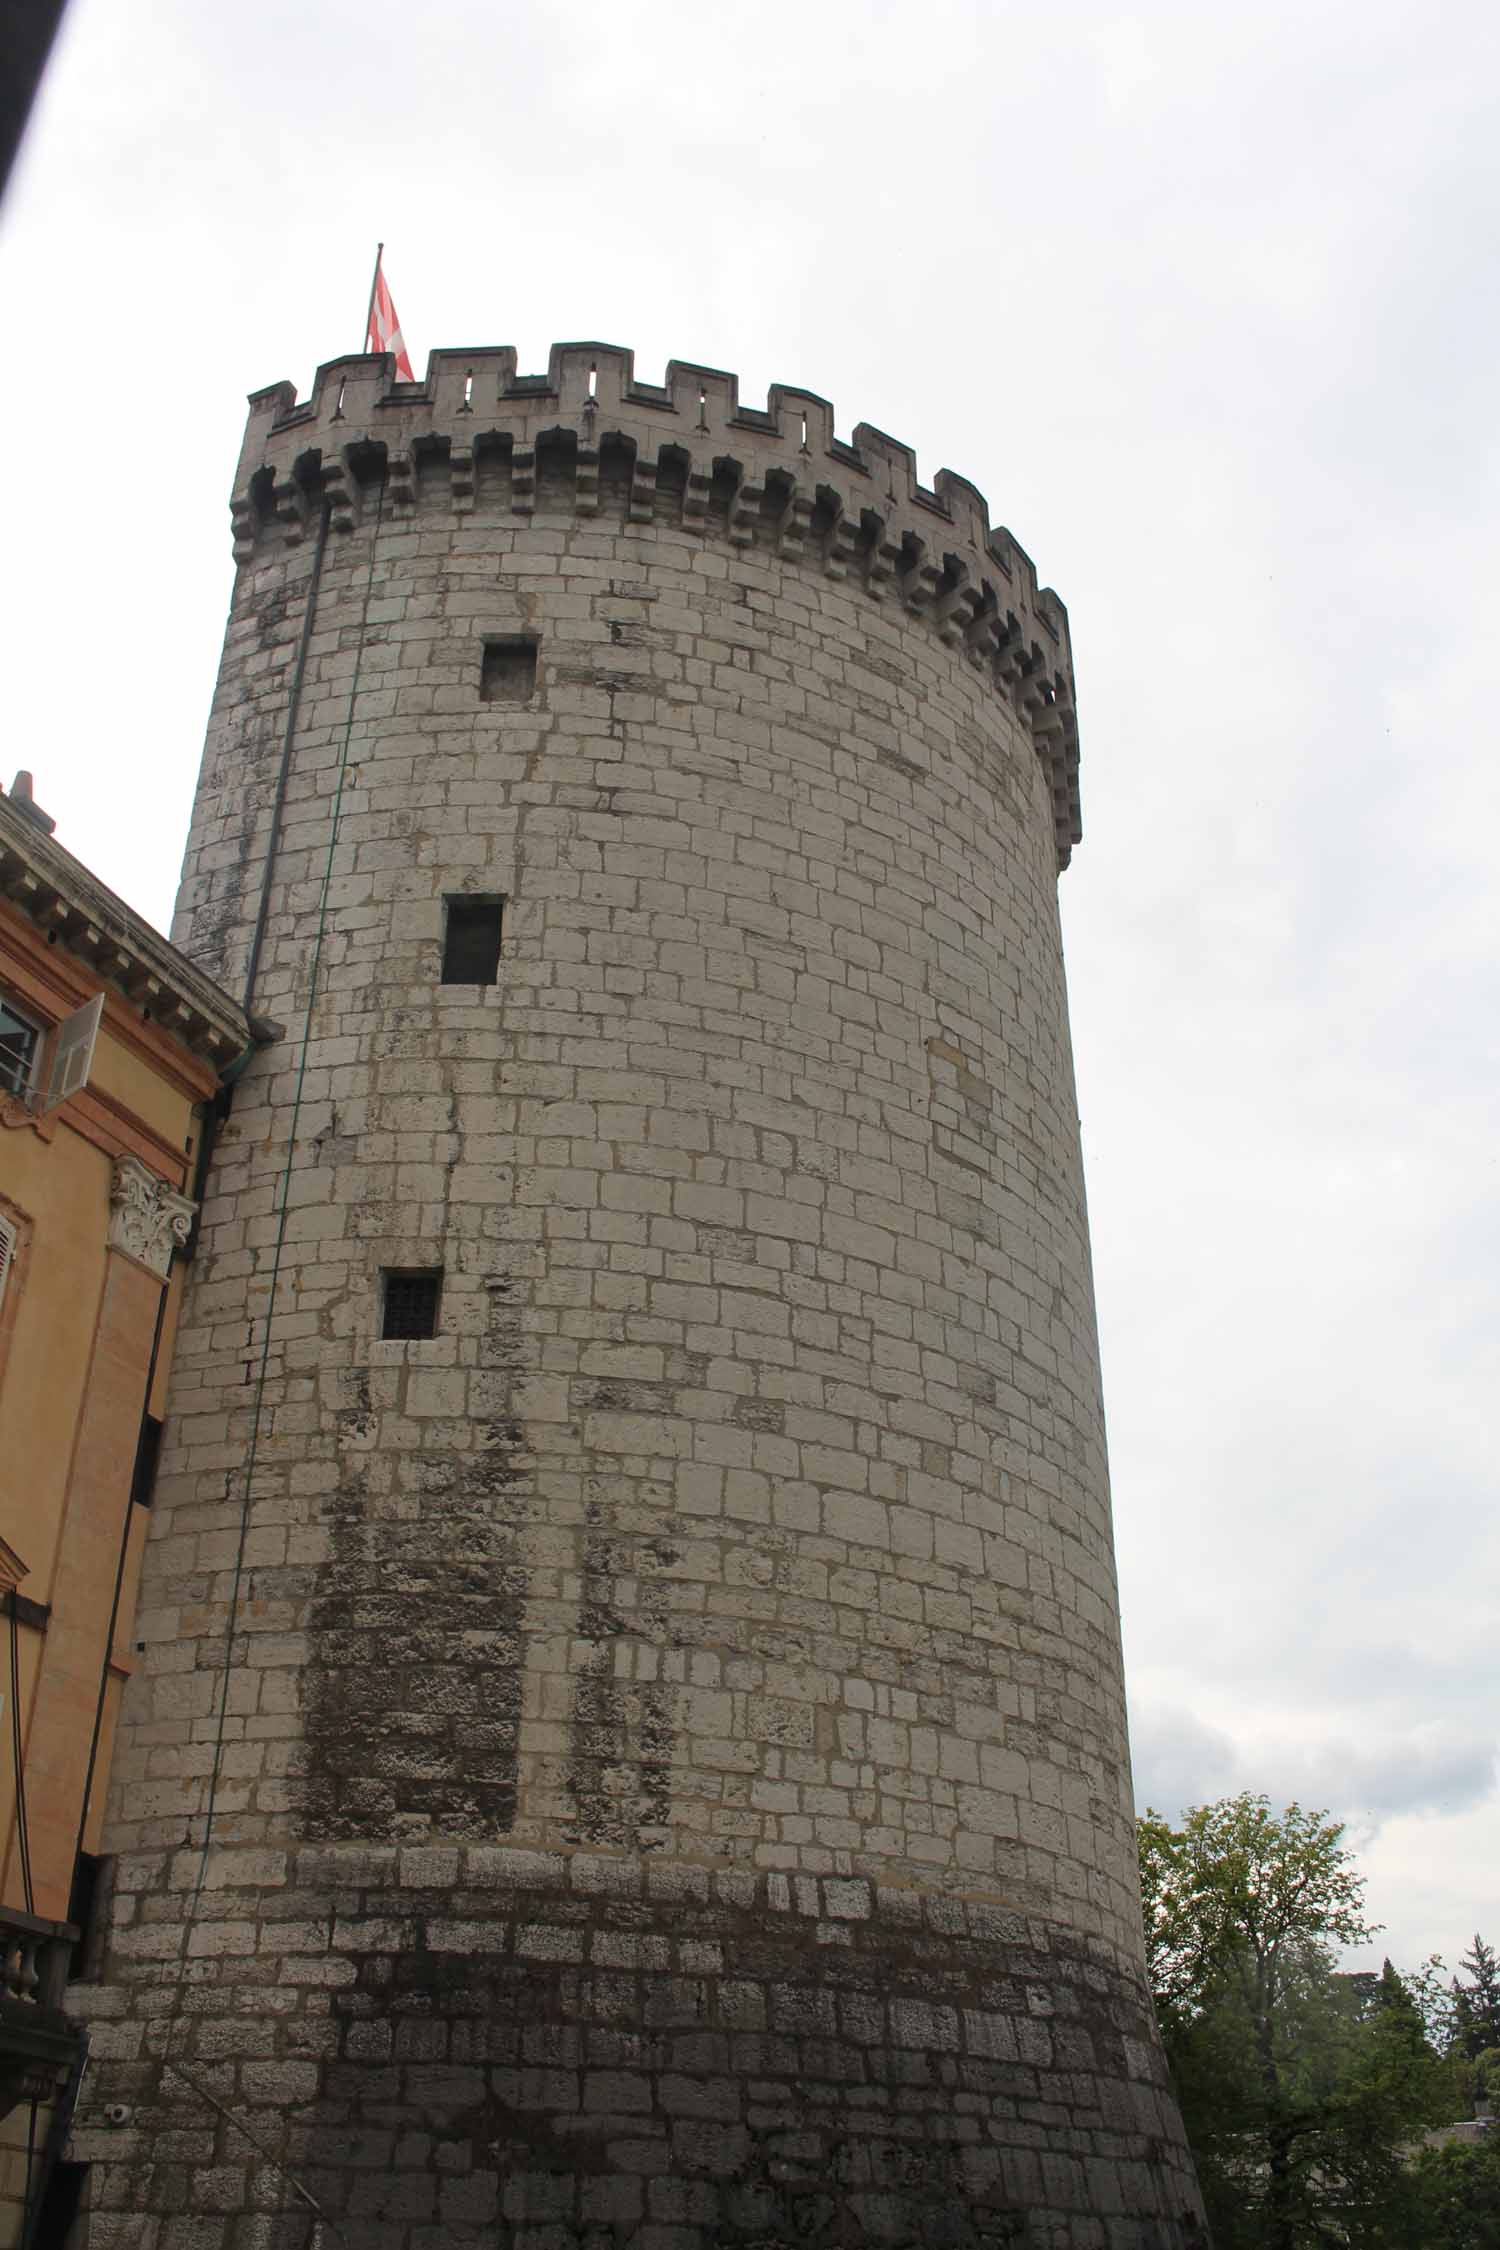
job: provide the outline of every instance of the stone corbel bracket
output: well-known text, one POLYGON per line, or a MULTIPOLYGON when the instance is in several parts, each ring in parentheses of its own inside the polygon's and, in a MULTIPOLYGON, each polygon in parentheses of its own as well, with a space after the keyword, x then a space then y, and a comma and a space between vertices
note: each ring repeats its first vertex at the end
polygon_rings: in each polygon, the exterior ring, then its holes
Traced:
POLYGON ((394 519, 440 492, 460 519, 492 508, 517 521, 536 511, 540 462, 550 464, 549 503, 591 518, 615 510, 626 525, 660 522, 801 563, 921 618, 956 656, 986 675, 1027 727, 1049 784, 1060 869, 1081 835, 1076 709, 1067 610, 1008 531, 991 525, 984 495, 948 469, 924 488, 911 449, 866 423, 847 442, 835 437, 833 407, 818 395, 776 384, 764 410, 741 404, 733 373, 672 361, 660 386, 636 380, 632 352, 601 343, 554 345, 546 375, 520 376, 513 347, 434 351, 423 383, 396 383, 390 355, 350 356, 321 366, 307 402, 286 382, 255 392, 231 508, 236 560, 249 564, 267 545, 302 542, 326 505, 331 531, 349 531, 373 510, 377 492, 394 519))

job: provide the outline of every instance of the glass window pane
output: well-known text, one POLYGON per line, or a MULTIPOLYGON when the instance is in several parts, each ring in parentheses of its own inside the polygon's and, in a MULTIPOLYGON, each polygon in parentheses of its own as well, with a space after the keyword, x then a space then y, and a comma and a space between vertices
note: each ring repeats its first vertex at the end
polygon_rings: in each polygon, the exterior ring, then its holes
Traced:
POLYGON ((0 1092, 20 1094, 28 1085, 39 1041, 38 1030, 18 1015, 4 1000, 0 998, 0 1092))

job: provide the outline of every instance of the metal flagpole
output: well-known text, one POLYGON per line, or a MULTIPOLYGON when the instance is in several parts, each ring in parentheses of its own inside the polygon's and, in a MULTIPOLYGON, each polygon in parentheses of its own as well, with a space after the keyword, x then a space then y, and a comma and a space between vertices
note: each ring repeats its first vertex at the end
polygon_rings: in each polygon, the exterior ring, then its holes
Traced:
POLYGON ((361 348, 362 352, 368 352, 370 348, 370 334, 383 252, 383 241, 377 245, 377 254, 372 276, 365 332, 361 348))

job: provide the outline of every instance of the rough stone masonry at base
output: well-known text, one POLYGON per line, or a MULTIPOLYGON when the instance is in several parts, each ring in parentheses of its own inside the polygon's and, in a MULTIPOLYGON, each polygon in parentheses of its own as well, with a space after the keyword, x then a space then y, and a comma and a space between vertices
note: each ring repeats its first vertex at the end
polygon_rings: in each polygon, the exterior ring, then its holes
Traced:
POLYGON ((183 1315, 111 1802, 116 1881, 76 2151, 90 2162, 89 2250, 681 2250, 802 2244, 1176 2250, 1201 2240, 1200 2210, 1144 1987, 1094 1316, 1055 887, 1079 829, 1067 617, 962 479, 921 487, 908 451, 866 426, 838 441, 826 401, 786 389, 750 410, 727 375, 674 363, 661 387, 636 382, 628 353, 578 344, 524 378, 510 352, 436 354, 425 384, 393 385, 382 359, 334 362, 301 407, 285 385, 255 397, 233 505, 239 571, 179 902, 177 941, 284 1034, 248 1064, 218 1138, 183 1315))

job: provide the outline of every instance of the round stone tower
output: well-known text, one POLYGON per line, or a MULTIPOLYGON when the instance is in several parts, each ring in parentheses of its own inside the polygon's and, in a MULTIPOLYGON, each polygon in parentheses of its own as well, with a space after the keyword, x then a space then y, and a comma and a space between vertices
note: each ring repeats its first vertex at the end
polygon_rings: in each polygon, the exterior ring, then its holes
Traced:
POLYGON ((840 442, 827 401, 782 388, 751 410, 726 374, 674 363, 658 388, 619 349, 581 344, 524 378, 509 350, 437 353, 424 384, 394 384, 386 358, 332 362, 303 406, 286 384, 255 395, 234 503, 238 577, 173 936, 262 1021, 215 1144, 181 1331, 113 1797, 115 1880, 91 2101, 80 2114, 96 2244, 138 2250, 772 2250, 786 2244, 1172 2250, 1198 2239, 1196 2194, 1150 2016, 1143 1970, 1094 1315, 1055 886, 1080 829, 1067 617, 977 492, 865 425, 840 442))

